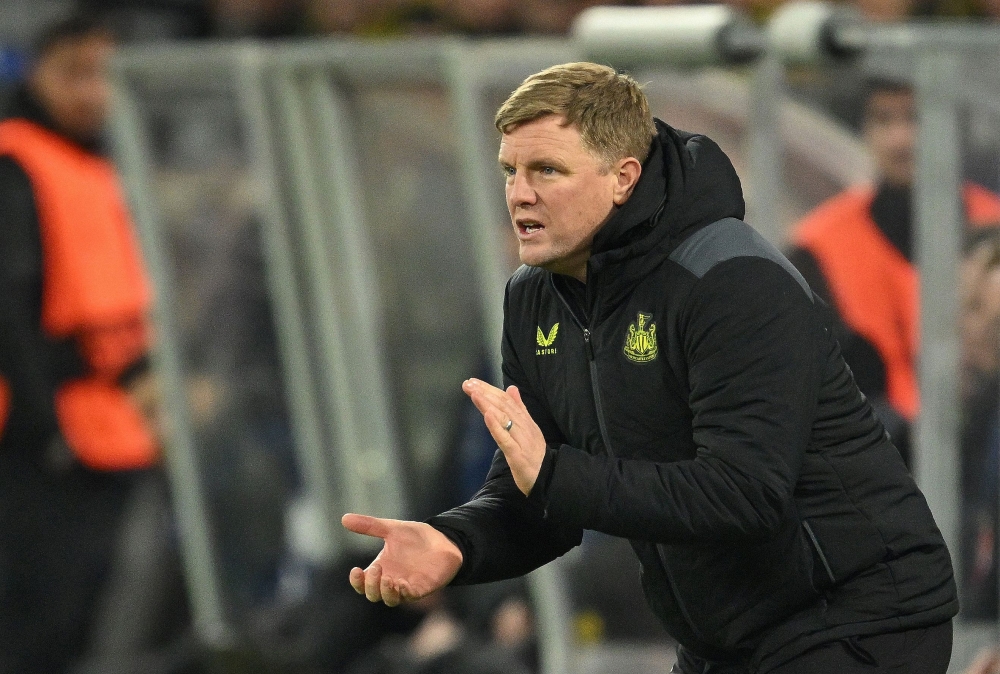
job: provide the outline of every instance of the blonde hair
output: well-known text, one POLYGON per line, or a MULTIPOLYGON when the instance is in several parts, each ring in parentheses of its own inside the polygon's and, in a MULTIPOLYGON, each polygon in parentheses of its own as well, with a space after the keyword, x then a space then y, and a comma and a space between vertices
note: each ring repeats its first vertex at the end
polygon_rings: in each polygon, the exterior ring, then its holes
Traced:
POLYGON ((522 124, 550 115, 561 115, 567 125, 575 125, 580 132, 584 146, 608 166, 626 157, 634 157, 642 163, 648 154, 651 140, 657 133, 645 94, 634 79, 609 67, 587 62, 577 62, 553 66, 529 77, 509 96, 496 113, 495 126, 503 135, 522 124))

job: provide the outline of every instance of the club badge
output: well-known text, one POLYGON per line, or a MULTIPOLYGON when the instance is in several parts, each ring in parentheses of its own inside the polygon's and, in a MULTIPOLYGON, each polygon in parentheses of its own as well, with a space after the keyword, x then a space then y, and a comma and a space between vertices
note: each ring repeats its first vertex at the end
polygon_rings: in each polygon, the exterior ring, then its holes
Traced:
POLYGON ((629 325, 623 350, 625 356, 633 362, 644 363, 654 360, 658 354, 655 323, 649 322, 653 315, 639 312, 637 316, 637 321, 629 325))

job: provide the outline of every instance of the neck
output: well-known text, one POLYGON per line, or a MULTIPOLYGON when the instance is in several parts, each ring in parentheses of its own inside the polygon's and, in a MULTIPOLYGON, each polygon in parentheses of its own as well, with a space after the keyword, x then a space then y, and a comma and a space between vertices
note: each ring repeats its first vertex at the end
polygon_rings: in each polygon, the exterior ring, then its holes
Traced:
POLYGON ((581 262, 577 263, 548 264, 540 265, 543 269, 552 273, 574 278, 582 283, 586 283, 587 273, 587 263, 589 259, 589 254, 581 262))
POLYGON ((89 152, 99 154, 103 153, 100 134, 84 135, 74 133, 64 128, 53 118, 29 84, 24 84, 15 93, 12 107, 9 112, 11 116, 22 118, 35 123, 47 129, 80 146, 89 152))

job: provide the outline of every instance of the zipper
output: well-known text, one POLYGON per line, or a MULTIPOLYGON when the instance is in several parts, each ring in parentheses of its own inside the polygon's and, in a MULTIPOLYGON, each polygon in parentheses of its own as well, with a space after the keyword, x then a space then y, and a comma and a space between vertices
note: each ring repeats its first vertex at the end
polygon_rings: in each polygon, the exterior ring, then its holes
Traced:
POLYGON ((837 581, 830 565, 808 520, 803 519, 801 523, 808 536, 810 542, 818 556, 831 583, 835 585, 837 581))
MULTIPOLYGON (((614 457, 605 420, 598 382, 598 372, 592 340, 592 332, 588 327, 584 327, 569 304, 555 285, 550 276, 549 282, 553 291, 562 302, 576 327, 582 331, 589 368, 594 405, 601 437, 608 455, 614 457)), ((667 584, 667 588, 680 612, 682 618, 687 624, 692 633, 699 639, 707 643, 707 639, 695 625, 681 599, 674 580, 666 563, 660 544, 652 543, 659 565, 667 584)))
POLYGON ((553 291, 567 309, 572 321, 582 332, 587 357, 592 390, 592 395, 600 433, 606 452, 610 456, 614 456, 604 416, 598 381, 598 373, 593 346, 591 330, 583 325, 565 298, 555 285, 550 275, 549 282, 553 291))
POLYGON ((584 327, 583 332, 585 347, 589 362, 589 369, 592 387, 593 397, 600 433, 607 452, 609 456, 614 456, 604 416, 599 386, 598 371, 593 349, 590 330, 584 327))

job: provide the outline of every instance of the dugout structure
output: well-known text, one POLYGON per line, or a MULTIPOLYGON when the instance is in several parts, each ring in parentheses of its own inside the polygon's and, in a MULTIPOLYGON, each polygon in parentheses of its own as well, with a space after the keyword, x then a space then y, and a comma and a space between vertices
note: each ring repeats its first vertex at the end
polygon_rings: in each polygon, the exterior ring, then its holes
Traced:
MULTIPOLYGON (((681 50, 663 51, 652 22, 643 19, 644 37, 600 30, 612 19, 585 13, 571 38, 474 41, 451 38, 370 42, 358 40, 134 47, 123 51, 116 64, 115 149, 157 291, 158 344, 153 363, 165 384, 169 438, 166 455, 197 632, 203 642, 222 649, 235 639, 234 600, 219 561, 233 555, 211 523, 220 517, 213 488, 232 461, 211 422, 227 392, 253 381, 255 369, 240 362, 212 369, 226 350, 226 330, 212 336, 205 319, 220 315, 204 297, 229 267, 244 268, 226 256, 243 240, 261 266, 256 281, 274 337, 275 370, 259 386, 275 392, 275 424, 253 424, 263 416, 244 409, 248 434, 267 447, 285 445, 299 483, 281 507, 296 553, 319 566, 366 542, 340 533, 339 513, 355 511, 393 517, 413 516, 431 481, 436 455, 454 421, 443 403, 452 385, 480 369, 498 379, 503 287, 511 269, 491 113, 523 77, 555 63, 588 58, 628 68, 646 85, 655 113, 680 127, 707 132, 733 157, 747 189, 748 220, 778 244, 787 226, 823 197, 872 175, 861 142, 846 127, 785 95, 787 69, 866 54, 902 59, 914 74, 921 119, 915 207, 922 304, 921 415, 916 454, 917 478, 953 551, 958 539, 958 399, 955 283, 960 246, 961 123, 969 107, 995 122, 1000 116, 1000 86, 967 66, 1000 42, 1000 29, 927 25, 869 26, 841 17, 819 4, 792 5, 764 32, 727 9, 710 8, 704 17, 689 12, 681 23, 692 37, 681 50)), ((588 670, 570 632, 570 601, 559 563, 531 575, 545 674, 588 670)), ((972 648, 993 636, 993 628, 959 626, 955 664, 967 663, 972 648)))

